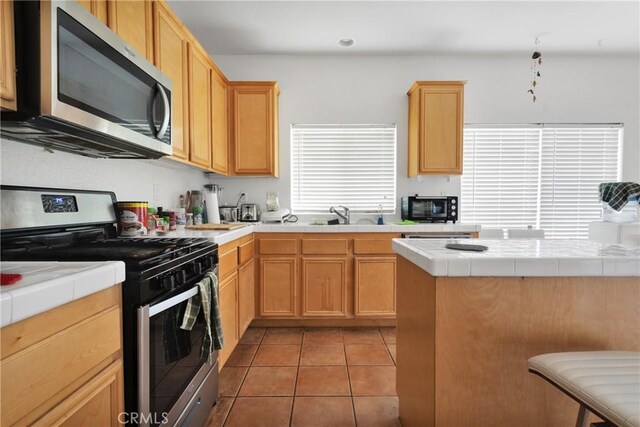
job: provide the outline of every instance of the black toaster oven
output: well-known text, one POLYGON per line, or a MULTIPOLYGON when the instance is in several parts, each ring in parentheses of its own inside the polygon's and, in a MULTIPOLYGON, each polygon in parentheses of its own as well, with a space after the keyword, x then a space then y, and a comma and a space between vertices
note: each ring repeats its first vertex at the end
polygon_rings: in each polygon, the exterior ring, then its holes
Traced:
POLYGON ((454 224, 458 219, 460 214, 458 196, 450 196, 434 197, 413 195, 401 198, 401 219, 427 223, 441 222, 445 223, 451 220, 454 224))

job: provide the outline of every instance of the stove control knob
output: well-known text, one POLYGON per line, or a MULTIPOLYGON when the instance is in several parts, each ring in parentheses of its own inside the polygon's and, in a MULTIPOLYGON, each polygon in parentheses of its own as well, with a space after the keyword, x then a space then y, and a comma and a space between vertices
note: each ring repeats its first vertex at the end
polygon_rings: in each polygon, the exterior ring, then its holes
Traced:
POLYGON ((174 275, 169 275, 165 277, 164 276, 162 283, 162 288, 166 290, 170 290, 175 288, 176 284, 176 279, 174 275))

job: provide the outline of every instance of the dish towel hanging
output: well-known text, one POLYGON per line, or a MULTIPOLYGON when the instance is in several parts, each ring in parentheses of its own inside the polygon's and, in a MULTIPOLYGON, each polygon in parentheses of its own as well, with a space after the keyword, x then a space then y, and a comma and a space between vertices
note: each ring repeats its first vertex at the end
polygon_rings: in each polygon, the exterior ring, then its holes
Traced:
POLYGON ((181 329, 187 330, 191 330, 201 309, 205 320, 205 335, 203 341, 201 353, 202 357, 209 359, 214 350, 218 350, 224 347, 224 340, 221 322, 219 306, 219 293, 217 276, 211 272, 207 272, 205 276, 197 285, 200 293, 189 299, 184 315, 181 329))
POLYGON ((632 182, 610 182, 608 183, 601 183, 599 186, 599 192, 600 198, 603 202, 607 203, 610 207, 618 212, 624 208, 630 198, 636 198, 640 197, 640 184, 632 182))

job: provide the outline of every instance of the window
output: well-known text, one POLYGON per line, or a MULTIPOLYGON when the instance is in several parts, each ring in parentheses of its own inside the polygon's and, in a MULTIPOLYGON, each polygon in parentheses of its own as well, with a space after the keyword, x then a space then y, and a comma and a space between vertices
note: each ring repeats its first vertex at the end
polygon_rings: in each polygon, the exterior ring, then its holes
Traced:
POLYGON ((310 214, 327 213, 330 206, 344 205, 354 212, 376 212, 381 204, 384 213, 395 213, 396 171, 396 125, 291 125, 292 180, 292 211, 297 214, 310 214))
POLYGON ((519 228, 530 226, 544 229, 548 238, 588 238, 588 223, 599 219, 601 210, 598 194, 598 183, 620 180, 620 156, 622 145, 622 125, 573 125, 541 124, 536 125, 467 125, 464 134, 464 161, 461 194, 461 217, 464 222, 478 223, 486 227, 519 228))

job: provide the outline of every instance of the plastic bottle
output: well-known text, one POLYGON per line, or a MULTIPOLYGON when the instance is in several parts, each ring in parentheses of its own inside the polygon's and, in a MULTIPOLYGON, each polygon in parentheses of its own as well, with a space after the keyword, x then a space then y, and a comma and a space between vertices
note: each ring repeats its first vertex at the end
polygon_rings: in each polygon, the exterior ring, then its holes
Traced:
POLYGON ((383 215, 382 211, 383 212, 382 204, 379 204, 378 209, 378 213, 377 224, 380 225, 384 225, 383 215))

